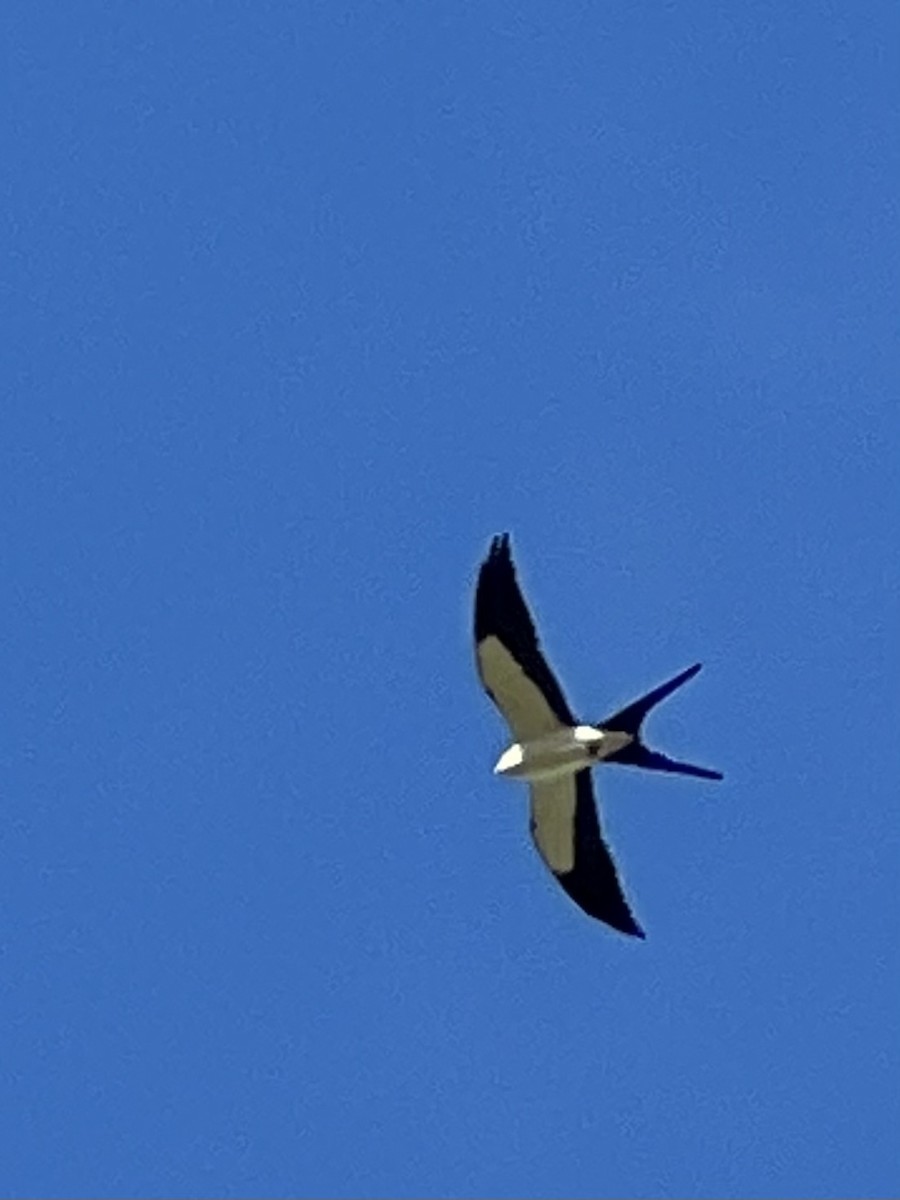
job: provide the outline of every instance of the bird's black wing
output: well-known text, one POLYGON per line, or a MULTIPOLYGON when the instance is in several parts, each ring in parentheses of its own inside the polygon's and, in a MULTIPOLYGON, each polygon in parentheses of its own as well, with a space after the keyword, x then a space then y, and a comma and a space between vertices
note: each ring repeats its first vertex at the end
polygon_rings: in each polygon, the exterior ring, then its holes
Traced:
POLYGON ((532 619, 518 584, 510 550, 508 533, 493 538, 488 555, 481 566, 476 587, 474 628, 478 669, 484 687, 511 727, 516 740, 523 741, 577 723, 554 675, 543 656, 532 619))
POLYGON ((623 933, 641 938, 645 936, 626 902, 611 854, 601 835, 590 769, 585 769, 575 774, 531 785, 531 832, 539 853, 564 890, 586 913, 623 933))

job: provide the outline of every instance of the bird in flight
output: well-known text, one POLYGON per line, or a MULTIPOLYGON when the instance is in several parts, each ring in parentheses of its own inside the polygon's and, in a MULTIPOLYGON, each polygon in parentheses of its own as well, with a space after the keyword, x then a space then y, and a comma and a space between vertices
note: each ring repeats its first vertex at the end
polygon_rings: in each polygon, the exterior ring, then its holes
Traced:
POLYGON ((647 747, 642 740, 642 723, 651 709, 698 673, 701 664, 695 664, 597 725, 581 724, 573 715, 557 680, 542 654, 533 621, 517 581, 507 533, 494 538, 479 572, 475 601, 475 635, 477 668, 482 684, 508 724, 514 740, 495 763, 494 774, 528 781, 530 789, 530 831, 541 857, 568 895, 589 915, 623 933, 641 938, 645 936, 625 899, 611 854, 602 836, 593 791, 591 768, 603 761, 715 780, 723 779, 720 772, 674 760, 647 747))

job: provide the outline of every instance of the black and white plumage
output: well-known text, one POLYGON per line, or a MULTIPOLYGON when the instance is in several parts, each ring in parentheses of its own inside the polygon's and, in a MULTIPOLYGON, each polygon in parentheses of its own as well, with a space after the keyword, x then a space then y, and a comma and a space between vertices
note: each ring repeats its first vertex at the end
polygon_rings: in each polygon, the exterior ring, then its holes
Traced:
POLYGON ((566 892, 587 913, 627 935, 645 937, 626 901, 611 854, 601 834, 590 768, 605 761, 720 780, 720 773, 680 762, 648 749, 641 739, 641 725, 649 710, 698 672, 698 663, 598 725, 580 724, 573 715, 560 686, 541 651, 535 628, 517 581, 508 535, 495 536, 478 576, 475 604, 475 635, 477 668, 483 685, 509 725, 514 741, 497 762, 494 773, 527 781, 530 787, 531 833, 541 857, 566 892))

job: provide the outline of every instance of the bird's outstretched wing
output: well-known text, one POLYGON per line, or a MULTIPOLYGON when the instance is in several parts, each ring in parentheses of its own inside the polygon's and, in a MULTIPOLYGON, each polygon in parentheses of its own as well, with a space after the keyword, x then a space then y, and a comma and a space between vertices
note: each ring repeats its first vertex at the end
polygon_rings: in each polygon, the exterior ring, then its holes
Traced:
POLYGON ((590 770, 584 769, 576 774, 531 785, 531 833, 541 857, 569 896, 589 915, 624 933, 641 938, 645 936, 626 903, 611 854, 601 835, 590 770))
POLYGON ((524 741, 576 723, 558 683, 541 652, 533 621, 519 587, 511 555, 508 533, 493 538, 487 557, 480 568, 476 590, 474 627, 478 672, 484 687, 503 715, 517 741, 524 741))

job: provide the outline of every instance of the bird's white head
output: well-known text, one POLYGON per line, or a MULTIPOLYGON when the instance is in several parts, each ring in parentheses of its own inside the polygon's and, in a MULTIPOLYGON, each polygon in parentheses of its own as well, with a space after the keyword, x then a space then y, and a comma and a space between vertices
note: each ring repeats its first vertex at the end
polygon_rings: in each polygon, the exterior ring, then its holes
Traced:
POLYGON ((524 760, 524 754, 522 746, 518 743, 514 743, 500 756, 493 770, 494 775, 516 775, 522 767, 524 760))

